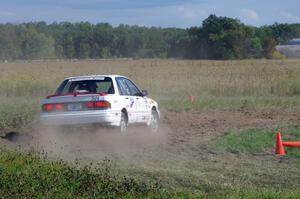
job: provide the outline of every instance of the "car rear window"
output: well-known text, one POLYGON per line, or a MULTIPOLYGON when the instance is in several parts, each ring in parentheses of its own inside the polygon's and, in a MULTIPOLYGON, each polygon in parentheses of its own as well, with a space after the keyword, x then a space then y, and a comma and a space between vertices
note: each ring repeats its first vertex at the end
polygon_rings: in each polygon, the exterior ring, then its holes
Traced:
POLYGON ((72 79, 63 81, 59 87, 58 88, 56 92, 57 95, 61 95, 69 93, 85 92, 102 93, 110 94, 114 94, 115 92, 113 84, 112 79, 108 77, 103 78, 105 79, 87 79, 89 80, 83 79, 72 79))

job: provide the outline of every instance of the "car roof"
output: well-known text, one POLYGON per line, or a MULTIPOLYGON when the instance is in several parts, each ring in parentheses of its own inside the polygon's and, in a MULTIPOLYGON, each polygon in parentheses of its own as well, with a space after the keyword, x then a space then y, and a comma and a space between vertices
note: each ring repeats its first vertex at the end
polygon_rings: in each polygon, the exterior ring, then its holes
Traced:
POLYGON ((120 75, 86 75, 82 76, 75 76, 66 78, 66 80, 78 80, 76 79, 81 80, 88 79, 86 80, 91 79, 98 79, 98 78, 100 79, 106 77, 114 78, 117 77, 122 77, 127 78, 127 77, 120 75))

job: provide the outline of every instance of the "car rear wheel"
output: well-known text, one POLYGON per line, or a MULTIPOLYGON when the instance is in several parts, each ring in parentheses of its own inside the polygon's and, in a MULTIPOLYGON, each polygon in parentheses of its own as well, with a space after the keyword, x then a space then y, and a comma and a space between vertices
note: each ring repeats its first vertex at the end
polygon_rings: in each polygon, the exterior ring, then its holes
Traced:
POLYGON ((153 132, 158 132, 159 126, 159 119, 158 114, 156 110, 152 110, 151 115, 150 125, 148 126, 150 126, 150 130, 153 132))
POLYGON ((121 114, 120 127, 120 129, 121 133, 125 133, 127 130, 127 117, 125 113, 123 111, 121 114))

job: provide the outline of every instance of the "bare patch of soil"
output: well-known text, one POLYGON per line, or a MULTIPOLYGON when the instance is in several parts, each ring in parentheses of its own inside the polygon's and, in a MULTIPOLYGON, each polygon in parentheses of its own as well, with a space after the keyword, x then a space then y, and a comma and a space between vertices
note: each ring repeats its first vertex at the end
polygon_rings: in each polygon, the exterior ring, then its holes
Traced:
POLYGON ((174 138, 174 142, 181 142, 187 139, 198 139, 206 141, 207 139, 211 139, 212 137, 219 136, 228 131, 236 130, 237 131, 253 128, 270 128, 278 125, 291 124, 295 124, 300 123, 300 113, 287 113, 285 112, 281 113, 277 112, 265 113, 249 112, 227 111, 216 111, 214 112, 193 113, 189 112, 164 112, 162 122, 166 125, 170 126, 173 132, 174 138))
POLYGON ((104 129, 89 130, 84 128, 69 132, 59 129, 46 129, 28 128, 22 135, 22 139, 16 139, 14 143, 4 140, 11 146, 20 146, 24 149, 42 151, 51 156, 71 160, 78 159, 84 162, 99 161, 107 157, 116 161, 123 169, 136 174, 139 169, 152 173, 167 183, 173 181, 176 185, 190 187, 203 184, 213 184, 233 186, 260 186, 267 187, 286 186, 300 186, 299 168, 294 167, 290 160, 280 159, 274 156, 271 149, 259 155, 247 154, 235 154, 217 150, 210 141, 226 132, 234 130, 239 131, 254 128, 274 129, 287 125, 300 125, 300 113, 274 112, 269 113, 237 111, 220 111, 195 113, 189 112, 177 112, 163 111, 161 121, 161 131, 153 134, 142 127, 131 129, 129 133, 123 135, 116 131, 104 129))

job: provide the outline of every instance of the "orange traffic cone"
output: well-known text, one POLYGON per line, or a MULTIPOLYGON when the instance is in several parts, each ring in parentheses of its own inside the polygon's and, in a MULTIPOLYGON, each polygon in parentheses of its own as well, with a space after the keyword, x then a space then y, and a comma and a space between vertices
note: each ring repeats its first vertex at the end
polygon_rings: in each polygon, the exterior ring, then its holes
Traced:
POLYGON ((275 151, 276 155, 282 156, 285 155, 284 147, 282 141, 280 132, 277 132, 276 137, 276 147, 275 151))
POLYGON ((194 103, 194 99, 195 101, 194 96, 190 96, 192 95, 188 96, 188 100, 190 104, 194 103))

